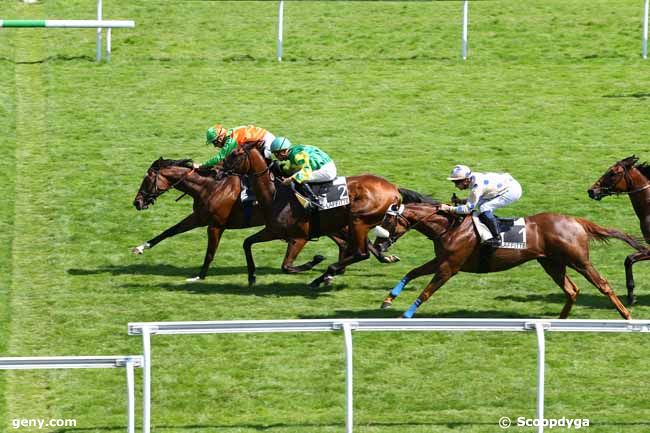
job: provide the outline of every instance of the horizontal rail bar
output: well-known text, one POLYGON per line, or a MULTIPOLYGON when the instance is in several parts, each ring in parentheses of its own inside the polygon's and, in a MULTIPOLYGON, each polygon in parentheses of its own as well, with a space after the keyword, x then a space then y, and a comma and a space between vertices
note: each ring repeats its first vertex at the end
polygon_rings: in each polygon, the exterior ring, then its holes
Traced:
POLYGON ((126 367, 127 363, 131 363, 133 367, 142 367, 143 363, 143 356, 72 356, 50 357, 6 357, 0 358, 0 370, 29 369, 59 369, 82 368, 113 368, 126 367))
POLYGON ((348 323, 353 330, 358 331, 522 331, 535 330, 535 323, 542 323, 545 330, 567 332, 650 332, 650 321, 636 320, 571 320, 513 319, 332 319, 326 320, 312 319, 308 320, 276 320, 180 322, 152 322, 128 323, 128 335, 142 335, 142 329, 146 327, 151 334, 202 334, 294 332, 323 332, 341 330, 343 323, 348 323))
POLYGON ((0 20, 0 27, 5 28, 89 28, 135 28, 135 22, 131 20, 0 20))

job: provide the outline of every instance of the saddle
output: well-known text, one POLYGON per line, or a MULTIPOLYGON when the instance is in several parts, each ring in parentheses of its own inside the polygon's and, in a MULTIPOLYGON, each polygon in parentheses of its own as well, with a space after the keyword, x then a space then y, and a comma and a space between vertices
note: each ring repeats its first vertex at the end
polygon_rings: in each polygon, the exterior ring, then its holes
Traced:
POLYGON ((313 192, 318 199, 321 210, 326 210, 348 205, 350 202, 346 177, 340 176, 331 181, 319 183, 311 183, 309 184, 313 192))
MULTIPOLYGON (((499 228, 501 240, 501 246, 498 248, 517 249, 526 249, 526 224, 524 218, 516 218, 512 217, 504 218, 497 217, 499 224, 499 228)), ((472 219, 481 239, 489 239, 491 236, 489 229, 481 222, 477 216, 472 215, 472 219)))

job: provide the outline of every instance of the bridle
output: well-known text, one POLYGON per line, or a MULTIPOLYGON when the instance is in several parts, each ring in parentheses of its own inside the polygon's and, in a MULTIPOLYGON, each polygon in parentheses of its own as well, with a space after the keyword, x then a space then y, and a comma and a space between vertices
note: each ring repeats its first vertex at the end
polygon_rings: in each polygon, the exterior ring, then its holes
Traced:
MULTIPOLYGON (((393 209, 394 204, 386 213, 386 216, 393 216, 397 219, 401 221, 405 228, 404 232, 398 236, 394 235, 389 236, 388 241, 388 245, 386 248, 396 242, 398 238, 404 236, 408 232, 416 227, 424 221, 435 214, 439 211, 439 206, 435 205, 435 210, 419 220, 412 224, 410 222, 403 214, 405 208, 403 204, 401 204, 397 209, 393 209)), ((449 228, 448 226, 442 233, 436 234, 436 238, 440 238, 446 233, 448 232, 449 228)))
POLYGON ((614 191, 612 186, 616 185, 621 179, 624 179, 627 188, 631 188, 633 186, 633 182, 630 176, 628 168, 630 167, 622 165, 623 172, 618 174, 616 178, 610 182, 610 186, 605 186, 599 185, 601 192, 604 196, 617 194, 615 195, 626 194, 630 195, 644 190, 650 188, 650 181, 643 186, 639 188, 635 189, 631 191, 614 191))
POLYGON ((177 186, 196 170, 193 168, 180 177, 176 182, 172 184, 169 188, 162 190, 158 187, 158 181, 160 177, 160 168, 156 169, 150 168, 155 174, 155 178, 153 183, 153 187, 151 192, 147 192, 139 191, 142 193, 145 204, 153 204, 157 198, 165 192, 176 187, 177 186))

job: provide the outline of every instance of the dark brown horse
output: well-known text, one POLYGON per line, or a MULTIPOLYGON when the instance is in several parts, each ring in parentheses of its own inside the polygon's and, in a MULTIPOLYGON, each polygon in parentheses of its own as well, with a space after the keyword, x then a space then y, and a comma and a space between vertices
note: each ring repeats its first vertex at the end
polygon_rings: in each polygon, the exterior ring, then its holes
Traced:
POLYGON ((551 213, 543 213, 526 217, 526 249, 486 248, 480 245, 480 239, 470 216, 458 216, 440 212, 438 206, 425 204, 409 204, 403 207, 392 206, 383 221, 382 228, 388 231, 393 242, 412 228, 433 240, 436 257, 411 271, 397 284, 382 304, 382 308, 388 308, 409 281, 424 275, 435 274, 413 305, 401 317, 411 318, 419 306, 430 298, 433 293, 458 272, 494 272, 506 270, 531 260, 536 259, 555 282, 565 292, 566 302, 559 318, 567 318, 580 290, 566 273, 567 266, 577 271, 609 298, 623 318, 630 319, 630 314, 617 297, 606 280, 599 275, 589 260, 589 241, 593 239, 603 241, 609 238, 620 239, 639 251, 644 247, 626 234, 616 230, 603 228, 585 219, 551 213))
MULTIPOLYGON (((264 219, 260 207, 256 204, 247 209, 240 200, 241 184, 239 176, 222 174, 216 177, 214 172, 192 170, 191 160, 168 160, 160 158, 152 163, 143 180, 133 203, 137 210, 142 210, 153 204, 160 195, 173 188, 189 195, 194 199, 193 212, 178 223, 147 242, 133 249, 134 254, 142 254, 145 249, 151 248, 166 238, 189 231, 195 228, 207 226, 208 242, 203 265, 198 276, 188 280, 205 279, 222 235, 225 229, 239 229, 263 225, 264 219)), ((290 239, 282 265, 282 270, 287 273, 296 273, 308 270, 323 260, 324 256, 316 255, 311 261, 299 266, 293 266, 294 260, 306 244, 307 239, 290 239)), ((342 252, 345 248, 345 242, 341 237, 331 236, 342 252)))
MULTIPOLYGON (((640 228, 646 242, 650 244, 650 167, 648 163, 637 164, 638 158, 633 155, 618 162, 609 168, 588 190, 589 197, 600 201, 603 197, 615 194, 627 194, 631 202, 635 212, 640 221, 640 228)), ((635 286, 632 269, 633 264, 639 261, 650 260, 650 249, 632 254, 625 259, 626 283, 628 291, 628 302, 631 304, 635 303, 634 288, 635 286)))
POLYGON ((255 265, 251 250, 252 244, 279 239, 300 239, 304 241, 322 235, 330 235, 347 228, 348 238, 348 249, 344 258, 339 257, 339 261, 329 266, 325 273, 311 282, 310 287, 318 287, 321 283, 329 284, 336 274, 341 273, 348 265, 367 259, 370 251, 375 254, 367 236, 369 229, 379 224, 391 203, 401 202, 400 193, 397 187, 383 178, 369 174, 358 176, 347 177, 347 182, 350 204, 342 207, 318 211, 315 215, 311 215, 298 203, 291 188, 280 185, 276 187, 263 156, 255 145, 245 145, 234 150, 225 161, 224 168, 242 174, 249 174, 253 188, 262 208, 266 225, 264 229, 247 239, 244 244, 249 274, 249 284, 255 284, 255 265))

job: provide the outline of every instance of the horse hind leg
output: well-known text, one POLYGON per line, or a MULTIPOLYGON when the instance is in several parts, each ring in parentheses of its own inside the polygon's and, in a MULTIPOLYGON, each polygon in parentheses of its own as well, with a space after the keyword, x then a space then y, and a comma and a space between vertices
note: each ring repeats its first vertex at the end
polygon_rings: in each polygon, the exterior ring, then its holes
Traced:
POLYGON ((325 257, 321 255, 315 255, 313 259, 301 265, 295 266, 292 264, 307 243, 307 239, 292 239, 288 241, 286 253, 281 268, 284 273, 293 274, 300 273, 311 269, 325 259, 325 257))
POLYGON ((587 263, 580 266, 570 266, 586 278, 591 283, 598 288, 601 293, 608 297, 623 318, 627 320, 631 319, 631 314, 623 305, 606 280, 600 276, 591 263, 587 263))
POLYGON ((560 319, 566 319, 575 303, 580 290, 571 279, 566 274, 566 265, 547 259, 538 259, 538 261, 545 271, 564 292, 566 296, 566 302, 560 314, 560 319))

